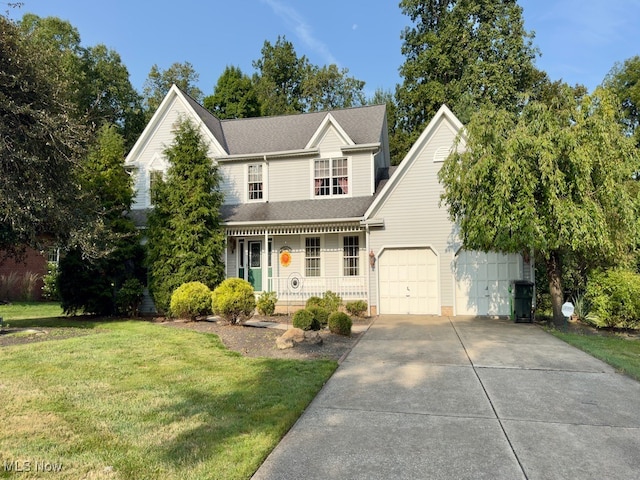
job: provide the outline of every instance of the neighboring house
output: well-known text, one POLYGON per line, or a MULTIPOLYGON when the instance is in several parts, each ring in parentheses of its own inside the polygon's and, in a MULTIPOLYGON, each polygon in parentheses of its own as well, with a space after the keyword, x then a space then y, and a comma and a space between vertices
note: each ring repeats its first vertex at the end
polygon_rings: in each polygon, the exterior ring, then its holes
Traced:
POLYGON ((460 251, 454 228, 440 202, 441 189, 436 173, 449 152, 462 125, 444 105, 391 177, 385 105, 294 115, 231 120, 219 120, 174 85, 125 160, 134 175, 136 192, 132 216, 142 228, 148 211, 152 208, 151 185, 169 168, 162 152, 173 140, 172 128, 181 117, 193 120, 208 143, 210 158, 219 165, 225 199, 222 211, 227 240, 225 255, 226 276, 248 279, 256 291, 276 291, 280 305, 301 305, 310 296, 321 296, 327 289, 338 293, 345 300, 367 299, 372 314, 509 314, 509 281, 532 278, 532 267, 518 255, 484 254, 460 251))

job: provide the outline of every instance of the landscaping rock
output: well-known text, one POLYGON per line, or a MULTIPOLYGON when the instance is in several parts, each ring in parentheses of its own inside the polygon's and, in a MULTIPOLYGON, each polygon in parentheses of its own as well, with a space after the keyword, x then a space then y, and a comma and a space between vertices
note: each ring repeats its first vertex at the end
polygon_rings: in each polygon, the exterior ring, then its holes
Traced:
POLYGON ((323 343, 323 339, 319 333, 320 332, 314 331, 307 331, 305 332, 304 333, 304 342, 307 343, 314 345, 320 345, 323 343))
POLYGON ((292 328, 287 330, 284 334, 276 339, 276 345, 278 349, 282 349, 293 348, 297 344, 301 343, 305 341, 306 333, 312 333, 310 332, 306 332, 301 329, 297 328, 292 328))

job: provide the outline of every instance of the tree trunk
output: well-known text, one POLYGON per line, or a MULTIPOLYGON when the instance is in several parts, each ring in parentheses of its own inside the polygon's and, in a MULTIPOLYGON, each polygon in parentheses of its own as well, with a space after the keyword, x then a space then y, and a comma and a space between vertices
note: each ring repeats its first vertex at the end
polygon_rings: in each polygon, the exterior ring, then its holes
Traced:
POLYGON ((549 282, 549 286, 553 315, 553 322, 556 327, 560 328, 564 326, 565 320, 561 310, 563 302, 563 294, 561 278, 562 274, 562 270, 560 260, 560 255, 558 251, 554 249, 549 255, 546 260, 546 266, 549 282))

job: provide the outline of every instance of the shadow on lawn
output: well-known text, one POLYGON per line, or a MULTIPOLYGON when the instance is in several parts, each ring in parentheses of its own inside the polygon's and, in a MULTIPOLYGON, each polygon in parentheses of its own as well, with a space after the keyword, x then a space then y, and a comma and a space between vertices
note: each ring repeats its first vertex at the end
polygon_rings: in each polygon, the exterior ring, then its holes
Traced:
POLYGON ((195 388, 185 392, 162 414, 166 419, 162 428, 170 432, 176 423, 198 423, 194 427, 180 433, 162 446, 159 455, 165 462, 179 468, 193 467, 219 454, 230 469, 228 473, 241 469, 247 478, 254 472, 315 396, 336 366, 335 362, 322 361, 302 362, 293 360, 251 359, 255 373, 237 382, 231 392, 223 393, 195 388))

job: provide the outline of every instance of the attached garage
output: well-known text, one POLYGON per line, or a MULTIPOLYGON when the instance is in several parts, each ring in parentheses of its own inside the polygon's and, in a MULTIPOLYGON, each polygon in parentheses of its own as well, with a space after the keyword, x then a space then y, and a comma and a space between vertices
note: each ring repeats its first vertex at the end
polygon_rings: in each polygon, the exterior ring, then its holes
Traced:
POLYGON ((384 249, 378 259, 379 296, 380 300, 379 313, 388 314, 440 314, 439 290, 438 257, 432 249, 427 247, 416 247, 414 248, 396 248, 384 249))
POLYGON ((454 261, 456 315, 496 315, 505 316, 510 314, 510 294, 509 289, 511 281, 522 278, 521 257, 516 254, 485 253, 481 252, 460 250, 454 261))

